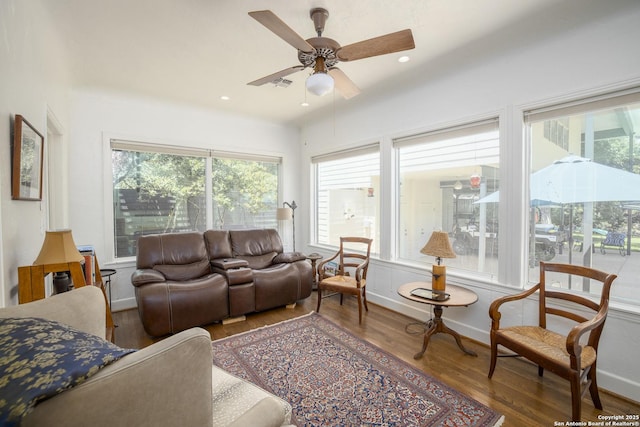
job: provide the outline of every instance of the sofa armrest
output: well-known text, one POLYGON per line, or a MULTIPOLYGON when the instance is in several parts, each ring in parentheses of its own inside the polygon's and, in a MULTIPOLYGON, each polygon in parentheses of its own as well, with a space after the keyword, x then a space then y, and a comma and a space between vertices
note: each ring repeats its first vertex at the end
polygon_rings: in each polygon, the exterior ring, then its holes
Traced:
POLYGON ((237 268, 248 267, 248 263, 246 260, 234 258, 222 258, 218 259, 211 260, 211 267, 222 270, 237 269, 237 268))
POLYGON ((254 406, 231 423, 228 427, 243 427, 250 426, 273 427, 278 427, 282 426, 282 406, 277 400, 271 397, 265 397, 254 406))
POLYGON ((105 298, 101 290, 95 286, 85 286, 40 300, 0 309, 0 317, 4 318, 13 317, 37 317, 60 322, 82 331, 104 338, 106 334, 106 305, 105 298))
POLYGON ((278 254, 272 261, 273 264, 284 263, 290 263, 298 261, 307 259, 306 255, 300 252, 286 252, 278 254))
POLYGON ((87 381, 37 405, 23 420, 22 427, 54 425, 76 426, 151 425, 212 426, 212 358, 211 339, 208 332, 200 328, 193 328, 168 337, 159 342, 126 356, 102 369, 87 381))
POLYGON ((133 272, 131 277, 131 281, 134 286, 138 286, 150 283, 166 282, 165 276, 160 272, 156 270, 152 269, 138 269, 133 272))

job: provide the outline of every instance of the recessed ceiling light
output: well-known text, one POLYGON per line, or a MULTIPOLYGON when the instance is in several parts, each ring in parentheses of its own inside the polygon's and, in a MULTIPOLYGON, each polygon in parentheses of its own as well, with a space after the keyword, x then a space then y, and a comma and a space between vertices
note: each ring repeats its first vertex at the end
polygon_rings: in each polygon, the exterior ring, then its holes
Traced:
POLYGON ((410 58, 409 56, 402 56, 398 58, 398 62, 403 63, 407 62, 411 59, 410 58))
POLYGON ((225 95, 224 95, 220 97, 221 100, 226 101, 230 100, 230 97, 225 95))

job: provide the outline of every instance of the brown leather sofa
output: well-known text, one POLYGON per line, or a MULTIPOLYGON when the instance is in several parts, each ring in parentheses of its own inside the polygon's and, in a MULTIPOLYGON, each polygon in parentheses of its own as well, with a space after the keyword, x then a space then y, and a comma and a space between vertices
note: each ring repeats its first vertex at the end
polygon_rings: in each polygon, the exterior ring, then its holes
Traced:
POLYGON ((202 233, 196 232, 141 236, 138 241, 136 262, 137 268, 132 275, 139 314, 146 332, 152 336, 160 336, 226 319, 290 304, 311 295, 312 277, 311 266, 302 253, 284 253, 281 240, 276 230, 270 229, 249 230, 209 230, 202 233))

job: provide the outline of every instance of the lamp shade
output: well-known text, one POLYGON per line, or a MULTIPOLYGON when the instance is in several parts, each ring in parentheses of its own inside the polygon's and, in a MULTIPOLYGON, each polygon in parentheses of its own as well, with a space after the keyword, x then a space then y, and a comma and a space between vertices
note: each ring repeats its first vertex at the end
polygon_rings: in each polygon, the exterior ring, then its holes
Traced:
POLYGON ((32 265, 44 265, 73 262, 84 262, 84 257, 79 253, 72 236, 71 230, 58 230, 54 231, 47 231, 45 237, 42 247, 39 254, 32 265))
POLYGON ((288 220, 292 219, 293 214, 293 210, 291 208, 285 207, 283 208, 279 208, 278 207, 276 217, 277 215, 277 220, 288 220))
POLYGON ((334 81, 331 76, 324 72, 316 72, 308 77, 306 81, 306 87, 309 92, 318 96, 322 96, 332 91, 334 86, 334 81))
POLYGON ((450 243, 448 233, 441 231, 434 231, 430 237, 429 241, 426 244, 420 251, 422 254, 434 256, 438 259, 439 264, 439 258, 455 258, 456 255, 452 248, 450 243))

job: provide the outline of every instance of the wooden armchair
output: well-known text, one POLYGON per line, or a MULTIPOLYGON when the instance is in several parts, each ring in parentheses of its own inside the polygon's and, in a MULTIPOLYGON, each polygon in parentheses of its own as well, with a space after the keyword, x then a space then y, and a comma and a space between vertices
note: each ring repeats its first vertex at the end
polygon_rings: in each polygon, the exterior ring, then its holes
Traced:
POLYGON ((580 421, 582 396, 589 390, 594 406, 602 410, 596 379, 596 368, 598 345, 608 311, 610 288, 612 283, 617 276, 583 266, 540 262, 540 282, 532 288, 519 294, 499 298, 491 304, 489 312, 492 322, 490 334, 491 342, 491 361, 488 375, 490 379, 494 372, 498 355, 497 346, 501 345, 538 365, 538 375, 542 376, 545 368, 571 382, 572 420, 580 421), (526 326, 500 327, 501 314, 499 310, 502 304, 523 299, 538 292, 539 312, 538 326, 526 326), (562 273, 564 278, 570 275, 602 282, 602 289, 599 304, 588 298, 554 289, 548 290, 545 282, 549 280, 548 273, 562 273), (547 315, 556 315, 579 323, 564 335, 547 329, 547 315), (592 317, 584 317, 585 312, 594 313, 592 317))
POLYGON ((369 262, 372 239, 357 237, 341 237, 339 251, 329 258, 321 262, 318 266, 319 275, 317 312, 319 312, 322 299, 322 291, 326 290, 340 293, 340 302, 342 306, 344 293, 357 296, 359 316, 359 322, 361 325, 362 317, 362 304, 368 312, 366 297, 366 279, 369 262), (337 258, 337 267, 335 274, 327 273, 325 266, 328 262, 334 262, 337 258), (362 253, 350 252, 359 247, 362 247, 362 253), (350 247, 345 248, 345 244, 350 247))

